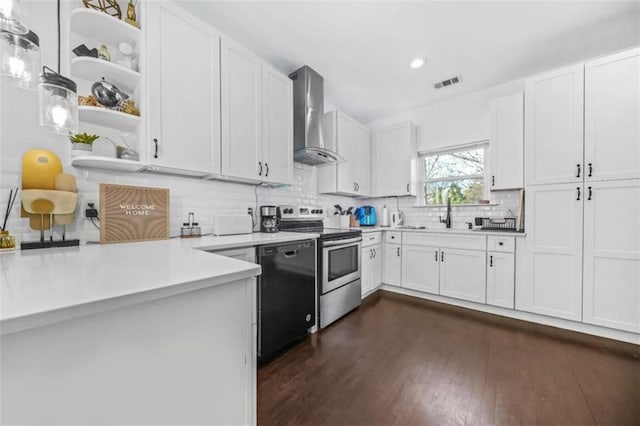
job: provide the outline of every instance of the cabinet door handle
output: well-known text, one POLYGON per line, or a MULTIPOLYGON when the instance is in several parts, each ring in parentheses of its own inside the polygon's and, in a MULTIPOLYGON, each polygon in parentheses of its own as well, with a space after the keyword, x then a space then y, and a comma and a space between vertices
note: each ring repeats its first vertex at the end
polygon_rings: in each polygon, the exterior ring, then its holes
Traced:
POLYGON ((496 176, 492 175, 492 186, 495 186, 495 177, 496 176))
POLYGON ((268 163, 265 163, 266 170, 265 177, 268 177, 269 173, 269 168, 268 163))
POLYGON ((353 186, 354 193, 356 190, 356 184, 354 181, 353 186))
POLYGON ((579 164, 575 165, 577 166, 577 173, 576 177, 579 178, 581 174, 581 165, 579 164))
POLYGON ((398 247, 397 250, 397 256, 400 257, 400 247, 398 247))
POLYGON ((493 267, 493 257, 494 256, 490 255, 490 265, 488 266, 493 267))
POLYGON ((263 168, 262 162, 259 161, 258 163, 259 167, 259 176, 262 176, 263 168))
POLYGON ((408 182, 406 186, 407 189, 406 190, 408 194, 410 191, 410 185, 408 182))
POLYGON ((575 199, 579 201, 581 196, 581 194, 580 187, 575 188, 577 189, 577 199, 575 199))
POLYGON ((375 258, 377 256, 377 252, 375 248, 373 250, 373 257, 375 258))
POLYGON ((592 163, 588 163, 589 170, 588 173, 588 177, 592 177, 592 170, 593 168, 592 163))
POLYGON ((444 262, 444 251, 442 251, 441 254, 441 262, 444 262))
POLYGON ((586 200, 592 200, 592 188, 590 185, 588 188, 588 199, 586 200))
POLYGON ((373 249, 370 249, 369 252, 369 259, 372 259, 373 257, 373 249))
POLYGON ((438 250, 436 250, 435 253, 435 260, 437 263, 438 259, 438 250))
POLYGON ((154 157, 155 158, 157 159, 158 157, 158 140, 159 139, 155 138, 153 140, 155 146, 154 157))

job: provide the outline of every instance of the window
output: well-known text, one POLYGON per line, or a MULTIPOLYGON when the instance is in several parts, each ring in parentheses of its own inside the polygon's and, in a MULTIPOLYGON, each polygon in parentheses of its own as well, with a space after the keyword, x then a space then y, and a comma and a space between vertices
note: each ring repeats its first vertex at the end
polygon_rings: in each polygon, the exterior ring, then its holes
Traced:
POLYGON ((486 197, 485 184, 485 161, 488 144, 482 144, 461 148, 451 151, 424 154, 420 159, 421 171, 423 178, 418 203, 425 205, 442 205, 447 203, 447 198, 451 197, 451 205, 477 204, 486 197))

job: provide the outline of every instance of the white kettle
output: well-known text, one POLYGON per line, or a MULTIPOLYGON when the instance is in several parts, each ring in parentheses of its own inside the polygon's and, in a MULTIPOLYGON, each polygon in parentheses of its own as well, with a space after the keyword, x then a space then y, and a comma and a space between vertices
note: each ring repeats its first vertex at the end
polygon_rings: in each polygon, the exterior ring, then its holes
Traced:
POLYGON ((392 212, 391 213, 391 226, 392 228, 396 228, 402 225, 403 219, 403 213, 400 211, 394 211, 392 212))

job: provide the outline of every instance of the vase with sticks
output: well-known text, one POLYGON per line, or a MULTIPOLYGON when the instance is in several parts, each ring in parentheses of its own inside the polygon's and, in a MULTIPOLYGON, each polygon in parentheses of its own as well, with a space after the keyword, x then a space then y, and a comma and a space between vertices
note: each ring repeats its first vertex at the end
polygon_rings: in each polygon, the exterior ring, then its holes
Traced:
POLYGON ((11 212, 18 193, 18 188, 16 188, 14 192, 13 188, 9 193, 9 197, 4 217, 0 231, 0 251, 11 251, 15 249, 15 237, 10 235, 8 230, 6 229, 7 225, 7 221, 9 216, 11 212))

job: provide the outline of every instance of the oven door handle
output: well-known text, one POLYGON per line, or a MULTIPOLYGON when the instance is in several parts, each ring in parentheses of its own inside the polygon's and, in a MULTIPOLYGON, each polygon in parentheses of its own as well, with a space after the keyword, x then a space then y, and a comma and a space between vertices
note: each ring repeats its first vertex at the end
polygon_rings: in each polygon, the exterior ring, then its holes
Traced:
POLYGON ((323 247, 331 247, 343 245, 350 244, 362 241, 362 237, 355 237, 357 238, 343 239, 334 241, 324 242, 323 243, 323 247))

